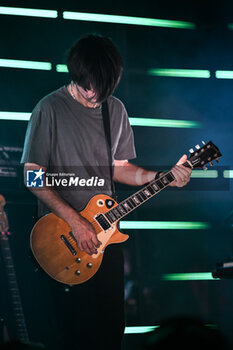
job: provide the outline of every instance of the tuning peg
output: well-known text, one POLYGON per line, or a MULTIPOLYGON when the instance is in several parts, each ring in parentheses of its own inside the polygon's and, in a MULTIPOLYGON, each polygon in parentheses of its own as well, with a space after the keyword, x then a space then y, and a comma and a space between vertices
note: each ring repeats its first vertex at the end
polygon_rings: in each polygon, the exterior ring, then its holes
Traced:
POLYGON ((192 148, 190 149, 189 150, 190 153, 194 153, 194 149, 192 148))
POLYGON ((209 162, 210 166, 213 166, 213 163, 211 162, 209 162))
POLYGON ((206 144, 205 141, 202 140, 202 144, 205 145, 206 144))
POLYGON ((205 171, 209 169, 205 166, 203 166, 203 170, 205 170, 205 171))
POLYGON ((198 143, 195 147, 196 149, 200 149, 200 145, 198 143))

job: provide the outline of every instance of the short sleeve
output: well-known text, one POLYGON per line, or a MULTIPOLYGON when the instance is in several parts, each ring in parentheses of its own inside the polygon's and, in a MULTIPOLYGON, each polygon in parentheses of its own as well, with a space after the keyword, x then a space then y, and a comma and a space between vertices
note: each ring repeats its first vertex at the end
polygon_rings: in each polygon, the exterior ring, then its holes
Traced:
POLYGON ((21 160, 21 163, 35 163, 46 167, 49 165, 51 146, 51 119, 49 113, 44 112, 39 109, 41 108, 35 108, 35 110, 33 111, 29 122, 27 128, 25 139, 23 152, 21 160))
POLYGON ((114 155, 114 159, 116 160, 120 160, 131 159, 136 158, 136 153, 134 143, 134 138, 133 131, 130 125, 128 115, 126 110, 123 104, 122 105, 122 117, 120 131, 121 129, 120 135, 118 140, 118 144, 114 155))

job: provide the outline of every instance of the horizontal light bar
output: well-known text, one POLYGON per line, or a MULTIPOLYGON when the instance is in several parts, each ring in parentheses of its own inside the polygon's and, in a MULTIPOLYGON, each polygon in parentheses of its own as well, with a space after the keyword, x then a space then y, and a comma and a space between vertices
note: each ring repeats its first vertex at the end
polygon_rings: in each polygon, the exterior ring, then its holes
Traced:
POLYGON ((68 70, 67 65, 63 64, 59 64, 57 65, 56 66, 56 70, 57 72, 61 72, 68 73, 68 70))
POLYGON ((62 18, 71 20, 90 21, 98 22, 113 23, 122 24, 137 25, 150 26, 163 27, 172 28, 191 29, 195 29, 195 24, 190 22, 179 21, 173 20, 158 19, 148 18, 137 17, 125 16, 115 15, 99 14, 89 13, 77 12, 73 12, 65 11, 62 18))
POLYGON ((56 18, 58 17, 58 12, 54 10, 47 10, 35 9, 25 8, 7 7, 2 7, 1 5, 0 10, 0 14, 7 15, 27 16, 34 17, 54 18, 56 18))
MULTIPOLYGON (((203 78, 209 78, 211 73, 207 70, 200 70, 172 69, 149 69, 148 72, 149 75, 159 76, 174 77, 184 77, 203 78)), ((56 71, 59 72, 67 73, 68 71, 67 66, 64 64, 60 64, 56 66, 56 71)))
POLYGON ((217 70, 215 73, 215 77, 218 79, 233 79, 233 71, 217 70))
MULTIPOLYGON (((131 125, 136 126, 147 126, 168 127, 172 127, 189 128, 200 127, 199 123, 197 122, 173 120, 144 118, 129 118, 131 125)), ((0 119, 11 120, 29 120, 31 115, 30 113, 8 112, 0 112, 0 119)))
POLYGON ((166 119, 161 119, 143 118, 129 118, 130 124, 133 126, 140 126, 159 127, 163 127, 182 128, 198 128, 202 127, 202 123, 195 121, 178 120, 166 119))
POLYGON ((147 333, 152 331, 159 327, 160 326, 135 326, 133 327, 125 327, 125 331, 124 334, 132 334, 147 333))
POLYGON ((193 170, 191 176, 193 178, 218 178, 218 171, 216 170, 193 170))
POLYGON ((0 112, 0 120, 11 120, 28 121, 30 119, 31 113, 17 112, 0 112))
POLYGON ((210 224, 206 222, 199 222, 179 221, 120 221, 120 228, 123 229, 167 229, 165 230, 174 229, 185 229, 183 230, 190 229, 206 229, 210 228, 210 224))
MULTIPOLYGON (((139 326, 125 327, 125 334, 133 334, 146 333, 151 332, 160 327, 160 325, 155 325, 157 326, 139 326)), ((205 324, 206 327, 211 328, 217 328, 215 324, 205 324)))
POLYGON ((42 70, 51 70, 52 68, 52 64, 47 62, 29 61, 20 60, 8 59, 0 59, 0 67, 15 68, 29 69, 42 70))
POLYGON ((149 69, 148 72, 149 75, 157 76, 170 77, 176 77, 195 78, 210 78, 210 71, 208 70, 204 70, 184 69, 164 69, 160 68, 162 69, 149 69))
POLYGON ((228 29, 233 30, 233 23, 230 23, 226 26, 228 26, 228 29))
POLYGON ((226 178, 233 178, 233 170, 224 170, 223 173, 223 177, 226 178))
POLYGON ((213 278, 212 273, 210 272, 204 272, 202 273, 182 273, 166 274, 162 276, 162 280, 171 281, 182 281, 199 280, 216 280, 216 278, 213 278))

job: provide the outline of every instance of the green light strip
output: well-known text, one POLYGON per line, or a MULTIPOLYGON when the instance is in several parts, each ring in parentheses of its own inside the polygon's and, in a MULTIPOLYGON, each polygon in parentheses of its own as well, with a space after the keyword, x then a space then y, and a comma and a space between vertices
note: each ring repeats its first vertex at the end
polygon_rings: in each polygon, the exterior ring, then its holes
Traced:
POLYGON ((218 171, 216 170, 207 170, 209 171, 203 170, 193 170, 191 176, 193 178, 218 178, 218 171))
POLYGON ((167 281, 182 281, 199 280, 217 280, 214 278, 213 277, 211 272, 204 272, 202 273, 181 273, 167 274, 163 275, 161 279, 167 281))
MULTIPOLYGON (((125 327, 125 331, 124 334, 133 334, 146 333, 151 332, 160 327, 160 325, 155 325, 157 326, 141 326, 125 327)), ((206 327, 213 328, 217 328, 215 324, 205 324, 206 327)))
POLYGON ((89 13, 77 12, 73 12, 65 11, 62 18, 71 20, 90 21, 99 22, 112 23, 123 24, 136 25, 151 26, 171 28, 191 29, 195 29, 195 24, 190 22, 179 21, 173 20, 158 19, 148 18, 137 17, 125 16, 115 15, 99 14, 89 13))
POLYGON ((125 331, 124 334, 132 334, 147 333, 152 331, 159 327, 160 326, 135 326, 133 327, 125 327, 125 331))
POLYGON ((176 77, 195 78, 210 78, 210 71, 208 70, 204 70, 184 69, 149 69, 148 72, 149 75, 157 76, 170 77, 176 77))
POLYGON ((29 69, 42 70, 51 70, 52 68, 52 64, 47 62, 28 61, 21 60, 7 59, 0 59, 0 67, 15 68, 29 69))
POLYGON ((233 71, 226 71, 222 70, 219 70, 215 71, 215 77, 218 79, 233 79, 233 71))
POLYGON ((57 72, 61 72, 68 73, 68 70, 67 65, 63 64, 59 64, 57 65, 56 66, 56 70, 57 72))
POLYGON ((233 178, 233 170, 224 170, 223 173, 223 177, 226 178, 233 178))
MULTIPOLYGON (((201 78, 210 78, 210 71, 206 70, 198 70, 178 69, 149 69, 148 72, 149 75, 157 76, 174 77, 182 77, 201 78)), ((57 65, 56 66, 56 71, 59 72, 68 73, 67 65, 63 64, 59 64, 57 65)))
MULTIPOLYGON (((167 127, 188 128, 200 127, 199 122, 169 120, 145 118, 129 118, 131 125, 136 126, 150 126, 167 127)), ((31 114, 29 113, 8 112, 7 112, 0 112, 0 119, 11 120, 29 120, 31 114)))
POLYGON ((230 23, 227 25, 229 30, 233 30, 233 23, 230 23))
POLYGON ((4 112, 0 112, 0 120, 11 120, 28 121, 30 119, 31 113, 17 112, 6 112, 2 111, 4 112))
POLYGON ((0 14, 7 15, 27 16, 34 17, 54 18, 56 18, 58 17, 58 12, 53 10, 47 10, 35 9, 25 8, 7 7, 2 7, 1 5, 0 10, 0 14))
POLYGON ((158 127, 163 127, 182 128, 199 128, 203 126, 200 122, 192 121, 181 120, 163 119, 162 119, 142 118, 129 118, 130 124, 133 126, 139 126, 158 127))
POLYGON ((173 229, 182 229, 186 230, 199 229, 209 229, 210 227, 210 223, 204 222, 199 222, 179 221, 120 221, 120 229, 164 229, 168 230, 173 229))

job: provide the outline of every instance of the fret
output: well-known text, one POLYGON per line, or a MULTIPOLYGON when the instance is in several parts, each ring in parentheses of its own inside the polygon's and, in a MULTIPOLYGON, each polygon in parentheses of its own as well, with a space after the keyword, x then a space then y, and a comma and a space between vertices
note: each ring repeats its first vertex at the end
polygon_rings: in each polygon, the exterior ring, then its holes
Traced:
POLYGON ((148 185, 147 188, 149 192, 150 190, 151 195, 154 195, 155 193, 155 191, 151 185, 148 185))
POLYGON ((116 219, 115 215, 113 214, 111 210, 110 211, 105 214, 105 215, 110 222, 111 223, 113 223, 116 219))
POLYGON ((155 192, 159 191, 159 188, 157 184, 156 183, 152 183, 154 184, 151 184, 151 186, 155 192))
POLYGON ((130 210, 134 209, 134 207, 130 201, 130 198, 129 198, 126 200, 128 205, 129 205, 130 209, 130 210))
POLYGON ((129 197, 128 200, 129 206, 130 204, 133 210, 136 206, 137 206, 135 202, 133 201, 131 197, 129 197))
POLYGON ((145 194, 144 195, 143 191, 140 191, 140 194, 144 201, 145 200, 147 199, 147 198, 145 194))
POLYGON ((175 180, 175 179, 174 175, 170 172, 166 174, 166 176, 169 182, 171 182, 175 180))
POLYGON ((118 209, 122 215, 125 215, 127 213, 123 206, 120 204, 116 207, 118 207, 118 209))
POLYGON ((129 198, 130 202, 131 204, 132 202, 133 207, 136 207, 137 206, 137 202, 135 201, 134 200, 132 196, 129 198))
POLYGON ((116 207, 112 209, 112 211, 116 217, 117 219, 121 217, 121 215, 117 208, 118 207, 116 207))
POLYGON ((141 203, 141 202, 138 197, 139 196, 135 195, 131 198, 134 200, 137 205, 141 203))
POLYGON ((156 183, 160 189, 163 189, 164 187, 163 183, 159 180, 157 180, 156 183))
POLYGON ((160 179, 162 183, 166 186, 168 183, 169 185, 169 182, 166 177, 165 175, 164 177, 163 177, 160 179))
POLYGON ((141 193, 137 193, 136 195, 138 199, 140 202, 141 203, 145 202, 144 201, 144 200, 140 194, 141 193))
POLYGON ((130 211, 131 209, 127 202, 126 201, 122 203, 122 204, 126 210, 126 211, 130 211))
POLYGON ((150 191, 146 188, 144 189, 143 190, 144 195, 145 194, 148 199, 151 195, 150 191))
POLYGON ((111 216, 114 222, 117 218, 117 216, 113 210, 114 209, 116 208, 114 208, 110 211, 111 215, 111 216))

